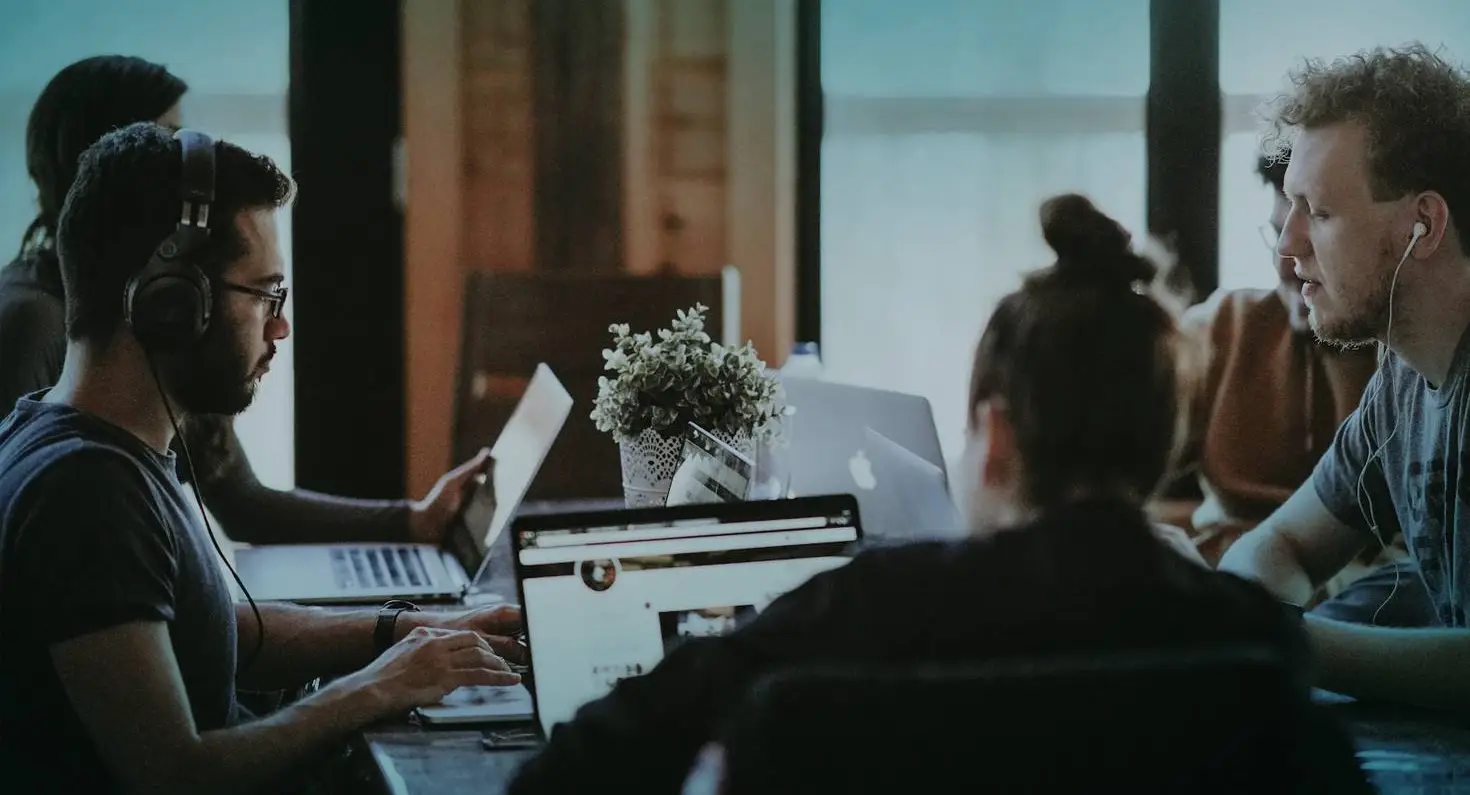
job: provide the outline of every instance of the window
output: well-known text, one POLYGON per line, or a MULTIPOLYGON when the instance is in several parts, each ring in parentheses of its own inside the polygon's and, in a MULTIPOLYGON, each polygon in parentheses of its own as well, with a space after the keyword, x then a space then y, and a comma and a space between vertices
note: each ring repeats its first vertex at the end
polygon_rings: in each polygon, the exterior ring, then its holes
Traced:
POLYGON ((1344 3, 1339 0, 1303 0, 1285 4, 1268 0, 1229 0, 1220 4, 1220 85, 1226 97, 1221 171, 1220 284, 1222 288, 1273 287, 1276 279, 1271 256, 1261 238, 1260 226, 1268 222, 1272 199, 1271 191, 1254 172, 1260 145, 1260 126, 1256 112, 1261 103, 1285 88, 1288 73, 1309 57, 1331 59, 1374 46, 1398 46, 1416 39, 1458 61, 1470 53, 1470 5, 1454 0, 1426 0, 1420 3, 1390 7, 1377 3, 1344 3))
POLYGON ((822 76, 827 115, 822 154, 822 352, 828 379, 920 394, 931 400, 946 457, 953 462, 963 445, 967 385, 975 342, 997 299, 1019 286, 1019 274, 1051 262, 1036 215, 1042 199, 1062 191, 1082 192, 1141 238, 1145 228, 1145 97, 1149 76, 1149 0, 1035 0, 1023 7, 1001 0, 930 0, 918 5, 883 0, 844 0, 822 4, 822 76))
MULTIPOLYGON (((268 156, 290 174, 290 147, 286 124, 286 96, 288 81, 289 6, 286 0, 272 2, 188 4, 161 0, 135 0, 126 4, 105 0, 8 0, 4 25, 10 41, 28 44, 0 49, 0 108, 7 109, 0 117, 0 250, 7 261, 19 247, 20 236, 35 214, 34 193, 24 163, 25 128, 30 108, 47 81, 64 66, 82 58, 105 53, 133 54, 165 65, 191 86, 182 103, 184 123, 268 156)), ((284 344, 252 407, 236 422, 239 435, 261 482, 280 489, 294 485, 294 455, 292 345, 284 344)), ((290 272, 290 211, 278 215, 283 252, 290 272)))

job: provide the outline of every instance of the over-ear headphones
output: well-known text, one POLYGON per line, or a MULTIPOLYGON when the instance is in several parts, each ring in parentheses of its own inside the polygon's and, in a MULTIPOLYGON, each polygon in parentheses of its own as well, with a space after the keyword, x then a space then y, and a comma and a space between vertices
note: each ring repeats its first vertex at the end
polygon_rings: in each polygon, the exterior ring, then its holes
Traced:
POLYGON ((128 280, 124 295, 124 317, 141 345, 150 350, 179 349, 199 340, 209 327, 212 302, 210 283, 192 258, 209 238, 209 208, 214 199, 215 177, 215 151, 213 139, 201 132, 181 129, 173 136, 180 144, 182 156, 180 191, 182 208, 179 221, 173 233, 158 245, 145 267, 128 280))

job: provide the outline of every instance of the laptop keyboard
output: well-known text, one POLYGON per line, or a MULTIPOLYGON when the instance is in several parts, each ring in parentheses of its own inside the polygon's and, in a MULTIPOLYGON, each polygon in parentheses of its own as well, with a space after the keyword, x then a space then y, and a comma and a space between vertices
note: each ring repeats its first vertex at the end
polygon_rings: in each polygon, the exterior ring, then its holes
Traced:
POLYGON ((344 589, 413 588, 425 587, 431 584, 419 556, 420 549, 409 547, 373 547, 362 548, 332 549, 330 553, 334 578, 338 587, 344 589))

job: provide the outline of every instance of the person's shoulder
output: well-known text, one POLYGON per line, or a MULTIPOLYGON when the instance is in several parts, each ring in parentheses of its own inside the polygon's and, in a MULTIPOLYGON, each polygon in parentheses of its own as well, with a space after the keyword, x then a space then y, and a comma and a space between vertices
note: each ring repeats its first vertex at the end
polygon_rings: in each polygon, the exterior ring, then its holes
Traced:
MULTIPOLYGON (((52 333, 53 328, 64 330, 65 305, 63 293, 48 275, 45 260, 37 253, 27 253, 0 268, 0 330, 11 331, 37 330, 35 336, 52 333)), ((37 345, 45 341, 37 338, 37 345)))
POLYGON ((1274 323, 1286 324, 1285 309, 1272 289, 1240 289, 1218 290, 1203 301, 1186 309, 1180 324, 1187 329, 1209 328, 1216 331, 1234 328, 1245 324, 1274 323))
POLYGON ((943 565, 965 554, 978 543, 982 543, 986 540, 974 536, 959 539, 941 540, 922 540, 899 542, 872 541, 854 555, 853 562, 869 567, 886 568, 925 567, 937 564, 943 565))
POLYGON ((1232 623, 1248 622, 1253 625, 1281 629, 1283 624, 1294 625, 1299 619, 1299 609, 1288 605, 1278 599, 1260 583, 1232 572, 1202 567, 1180 560, 1180 567, 1171 574, 1181 593, 1191 595, 1191 609, 1198 611, 1202 620, 1226 620, 1232 623))
POLYGON ((22 296, 29 298, 36 296, 49 298, 56 303, 64 300, 64 288, 60 280, 59 265, 52 251, 40 249, 31 249, 21 253, 0 269, 0 299, 22 296))
POLYGON ((67 484, 84 487, 90 485, 99 491, 120 483, 141 484, 147 476, 147 466, 134 451, 91 418, 68 407, 26 400, 0 426, 0 492, 9 492, 14 496, 21 490, 41 484, 67 484))
POLYGON ((1032 557, 1038 537, 1022 529, 946 540, 926 540, 880 545, 861 550, 854 557, 844 576, 862 590, 871 591, 887 584, 900 591, 916 587, 948 587, 959 582, 968 582, 986 572, 1007 570, 1019 560, 1032 557))

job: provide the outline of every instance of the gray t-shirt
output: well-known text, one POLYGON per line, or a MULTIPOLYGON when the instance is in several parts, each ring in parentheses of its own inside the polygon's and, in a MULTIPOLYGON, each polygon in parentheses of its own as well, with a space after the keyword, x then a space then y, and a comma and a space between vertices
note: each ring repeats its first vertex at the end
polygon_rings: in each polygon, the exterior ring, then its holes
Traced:
POLYGON ((1359 407, 1339 429, 1330 449, 1318 462, 1312 479, 1317 493, 1332 515, 1355 529, 1390 540, 1401 529, 1409 551, 1422 576, 1440 622, 1450 627, 1466 627, 1467 599, 1470 595, 1470 536, 1470 408, 1470 335, 1467 331, 1457 347, 1445 383, 1436 389, 1392 352, 1369 383, 1359 407))
POLYGON ((122 791, 66 692, 49 649, 68 640, 132 622, 164 622, 196 728, 202 732, 226 727, 238 721, 235 690, 237 627, 234 602, 207 531, 197 517, 175 473, 175 457, 154 452, 128 432, 67 406, 22 399, 0 425, 0 770, 5 772, 4 792, 111 792, 122 791))

